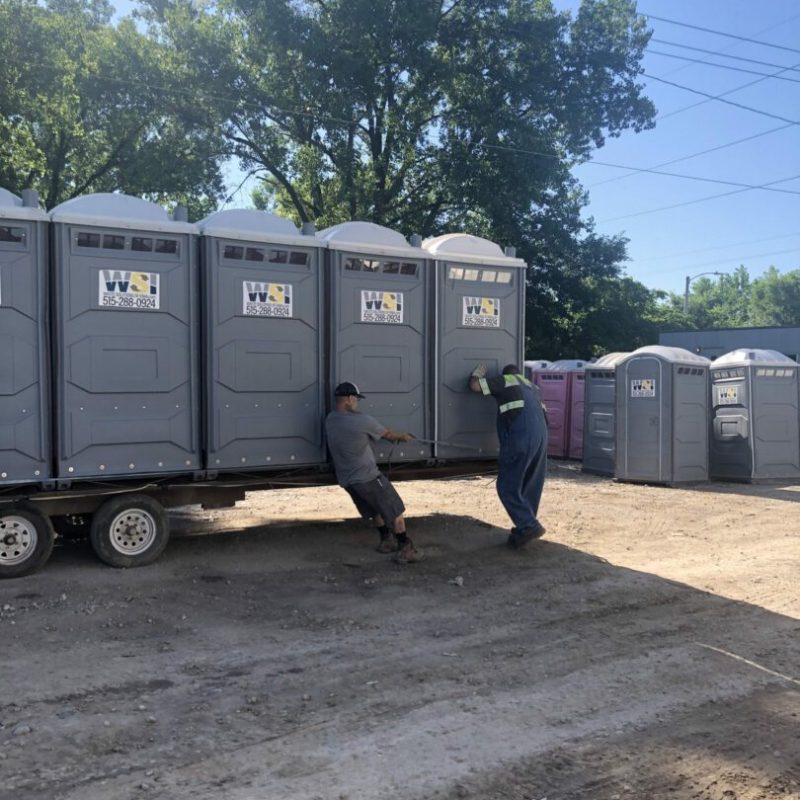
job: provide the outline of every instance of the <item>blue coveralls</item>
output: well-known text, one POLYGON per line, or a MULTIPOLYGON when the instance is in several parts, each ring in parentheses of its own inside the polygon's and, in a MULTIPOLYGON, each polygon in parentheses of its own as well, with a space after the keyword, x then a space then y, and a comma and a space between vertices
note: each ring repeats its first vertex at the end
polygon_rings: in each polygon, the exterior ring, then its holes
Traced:
POLYGON ((538 528, 537 516, 546 473, 547 431, 543 408, 533 385, 523 375, 512 374, 478 379, 483 395, 493 395, 498 404, 497 428, 499 443, 497 490, 500 499, 515 527, 521 531, 527 528, 538 528))

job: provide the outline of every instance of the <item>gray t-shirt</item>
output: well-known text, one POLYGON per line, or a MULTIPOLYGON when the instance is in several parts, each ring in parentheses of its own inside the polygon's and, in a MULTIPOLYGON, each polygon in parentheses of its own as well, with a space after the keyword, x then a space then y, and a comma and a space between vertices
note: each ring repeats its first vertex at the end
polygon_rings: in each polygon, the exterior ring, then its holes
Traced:
POLYGON ((360 412, 341 411, 331 411, 325 421, 325 425, 328 445, 333 461, 338 483, 343 487, 356 483, 371 481, 380 475, 370 441, 380 439, 388 429, 371 416, 360 412))

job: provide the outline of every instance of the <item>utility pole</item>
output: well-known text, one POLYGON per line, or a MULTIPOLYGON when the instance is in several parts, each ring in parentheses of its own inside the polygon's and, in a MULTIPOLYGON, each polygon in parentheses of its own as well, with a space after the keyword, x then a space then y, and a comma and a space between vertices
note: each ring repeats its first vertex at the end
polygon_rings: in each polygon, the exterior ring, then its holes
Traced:
POLYGON ((685 281, 685 285, 683 309, 684 315, 688 315, 689 291, 691 282, 700 277, 710 275, 721 276, 727 274, 717 271, 707 272, 698 274, 694 276, 686 276, 685 281))

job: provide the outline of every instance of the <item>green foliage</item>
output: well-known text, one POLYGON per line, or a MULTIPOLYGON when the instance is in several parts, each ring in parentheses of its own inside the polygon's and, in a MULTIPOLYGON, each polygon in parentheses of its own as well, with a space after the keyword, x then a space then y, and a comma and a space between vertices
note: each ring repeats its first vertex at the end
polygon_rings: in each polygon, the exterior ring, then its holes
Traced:
POLYGON ((749 305, 749 324, 756 326, 787 325, 791 326, 800 324, 800 269, 781 275, 774 267, 770 267, 762 277, 753 282, 749 305))
POLYGON ((110 6, 102 0, 52 0, 43 7, 32 0, 0 0, 0 109, 0 184, 15 192, 27 187, 37 188, 47 208, 80 194, 99 191, 121 191, 154 199, 176 200, 183 195, 204 195, 215 199, 223 189, 218 167, 220 146, 210 115, 199 113, 187 93, 164 95, 164 87, 174 88, 189 76, 174 52, 141 33, 130 19, 115 27, 110 24, 110 6))
POLYGON ((660 330, 730 328, 760 326, 791 326, 800 324, 800 269, 781 274, 775 267, 770 267, 761 277, 751 280, 747 268, 741 265, 731 274, 721 275, 715 281, 705 276, 691 283, 687 315, 683 315, 684 296, 673 294, 669 295, 667 302, 661 305, 663 310, 669 312, 659 323, 660 330))
POLYGON ((646 337, 649 323, 633 321, 656 305, 646 301, 644 288, 620 276, 626 241, 598 237, 580 214, 586 198, 570 171, 606 139, 627 129, 640 130, 653 125, 654 109, 639 85, 640 61, 650 35, 632 0, 584 0, 575 18, 541 0, 225 0, 189 21, 168 10, 181 5, 152 1, 152 18, 189 64, 207 63, 202 84, 220 100, 228 120, 226 139, 244 171, 262 178, 253 203, 299 221, 314 220, 320 229, 350 219, 366 219, 412 234, 433 235, 458 229, 514 246, 529 263, 528 338, 545 349, 603 348, 607 338, 646 337), (611 331, 614 316, 631 321, 627 333, 611 331), (613 307, 622 297, 635 304, 626 314, 613 307), (197 40, 195 31, 201 23, 209 36, 197 40), (217 58, 205 58, 210 45, 217 58))
MULTIPOLYGON (((226 41, 235 41, 238 63, 223 86, 219 69, 212 78, 220 90, 240 101, 229 118, 228 138, 245 169, 262 176, 278 210, 300 220, 313 219, 322 227, 350 218, 368 219, 410 233, 434 234, 446 230, 480 227, 520 246, 531 216, 557 204, 573 185, 568 170, 602 144, 605 136, 651 125, 654 110, 636 82, 641 56, 649 35, 631 0, 585 0, 574 22, 545 0, 405 0, 330 0, 314 2, 287 0, 228 0, 214 16, 226 41)), ((199 54, 183 47, 190 59, 199 54)))

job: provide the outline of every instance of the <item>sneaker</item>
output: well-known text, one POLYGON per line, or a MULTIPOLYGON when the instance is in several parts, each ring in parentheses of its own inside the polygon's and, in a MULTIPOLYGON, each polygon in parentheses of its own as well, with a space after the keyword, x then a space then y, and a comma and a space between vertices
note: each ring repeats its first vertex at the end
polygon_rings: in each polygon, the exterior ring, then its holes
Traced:
POLYGON ((401 564, 415 563, 422 559, 422 552, 416 549, 410 539, 396 554, 393 559, 396 563, 401 564))
POLYGON ((375 548, 378 553, 384 554, 388 554, 397 552, 399 548, 396 538, 392 533, 386 537, 382 538, 378 546, 375 548))
POLYGON ((541 538, 547 530, 537 521, 534 526, 521 529, 512 528, 512 532, 508 538, 507 543, 510 548, 518 550, 523 548, 530 542, 535 539, 541 538))

